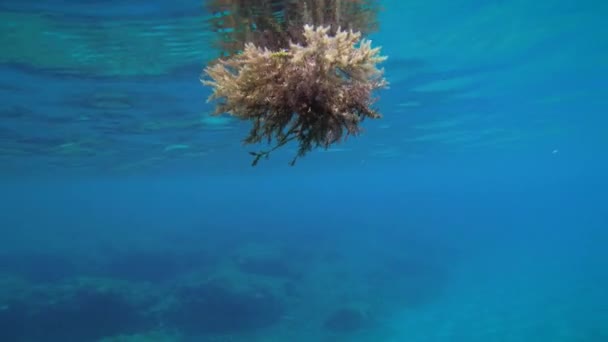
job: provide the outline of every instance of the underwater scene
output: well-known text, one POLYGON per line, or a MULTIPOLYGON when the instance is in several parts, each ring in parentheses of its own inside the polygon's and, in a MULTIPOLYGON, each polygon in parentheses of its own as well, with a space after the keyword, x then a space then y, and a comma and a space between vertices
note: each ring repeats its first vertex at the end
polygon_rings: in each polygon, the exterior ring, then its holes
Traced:
POLYGON ((135 0, 125 1, 2 0, 0 8, 0 342, 608 342, 608 197, 608 1, 592 0, 135 0))

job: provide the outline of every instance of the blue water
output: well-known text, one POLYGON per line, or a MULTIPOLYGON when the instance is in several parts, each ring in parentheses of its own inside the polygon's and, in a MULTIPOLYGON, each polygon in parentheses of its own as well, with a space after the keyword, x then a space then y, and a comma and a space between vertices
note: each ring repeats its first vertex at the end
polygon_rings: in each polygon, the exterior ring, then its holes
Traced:
POLYGON ((606 1, 383 1, 379 31, 370 37, 389 58, 384 65, 391 88, 380 93, 381 120, 364 122, 364 133, 330 149, 314 151, 290 168, 287 164, 295 150, 292 146, 251 168, 250 147, 241 145, 249 124, 226 117, 209 117, 208 90, 198 82, 203 66, 215 54, 207 47, 212 35, 204 27, 205 14, 199 1, 32 2, 7 0, 0 4, 0 321, 0 341, 319 341, 378 342, 464 341, 608 341, 608 180, 608 118, 608 32, 605 27, 608 5, 606 1))

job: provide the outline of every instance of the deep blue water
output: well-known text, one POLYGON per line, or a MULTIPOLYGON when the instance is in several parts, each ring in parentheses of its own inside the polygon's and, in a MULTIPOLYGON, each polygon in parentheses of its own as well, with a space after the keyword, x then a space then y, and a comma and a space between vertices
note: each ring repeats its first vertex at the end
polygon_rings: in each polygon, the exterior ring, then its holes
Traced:
POLYGON ((203 65, 212 57, 200 1, 119 2, 5 1, 0 5, 0 282, 0 341, 354 341, 407 342, 430 341, 608 341, 608 183, 607 179, 608 35, 604 23, 608 8, 604 1, 383 1, 380 31, 370 37, 389 58, 384 66, 391 88, 380 93, 381 120, 364 122, 365 132, 327 151, 314 151, 292 167, 287 166, 293 147, 277 153, 254 168, 242 140, 248 123, 207 115, 213 108, 204 102, 210 91, 198 82, 203 65))

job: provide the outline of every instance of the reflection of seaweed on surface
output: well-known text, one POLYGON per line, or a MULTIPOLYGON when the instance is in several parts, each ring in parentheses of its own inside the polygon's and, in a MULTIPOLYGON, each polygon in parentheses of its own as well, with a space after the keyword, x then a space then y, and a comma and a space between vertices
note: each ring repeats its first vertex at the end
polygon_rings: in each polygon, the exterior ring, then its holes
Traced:
POLYGON ((301 43, 305 41, 301 28, 306 24, 314 26, 331 26, 330 34, 335 34, 338 28, 357 31, 365 35, 376 30, 379 26, 376 16, 380 7, 377 0, 302 0, 296 1, 286 0, 211 0, 207 2, 207 9, 212 15, 209 22, 210 29, 217 33, 219 38, 216 42, 223 55, 233 55, 243 50, 247 42, 274 50, 288 48, 290 42, 301 43))

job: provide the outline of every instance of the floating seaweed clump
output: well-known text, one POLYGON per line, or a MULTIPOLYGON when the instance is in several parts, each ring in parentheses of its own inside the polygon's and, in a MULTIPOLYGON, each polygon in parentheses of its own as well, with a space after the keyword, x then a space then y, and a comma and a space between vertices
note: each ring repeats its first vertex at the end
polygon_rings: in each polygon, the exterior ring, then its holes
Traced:
POLYGON ((383 76, 383 70, 376 66, 387 58, 380 55, 380 48, 372 48, 370 40, 362 39, 359 31, 337 29, 334 34, 329 26, 304 25, 302 43, 291 42, 287 48, 274 50, 247 42, 242 52, 219 61, 205 68, 203 84, 213 87, 209 101, 217 100, 216 114, 227 113, 237 118, 252 121, 252 127, 244 142, 248 144, 267 142, 276 145, 266 151, 250 152, 254 157, 253 166, 276 149, 292 141, 298 141, 298 151, 290 164, 295 164, 297 158, 318 147, 326 148, 349 135, 356 135, 361 131, 360 124, 365 118, 379 118, 380 114, 372 107, 375 101, 373 94, 375 90, 386 87, 387 82, 383 76))

